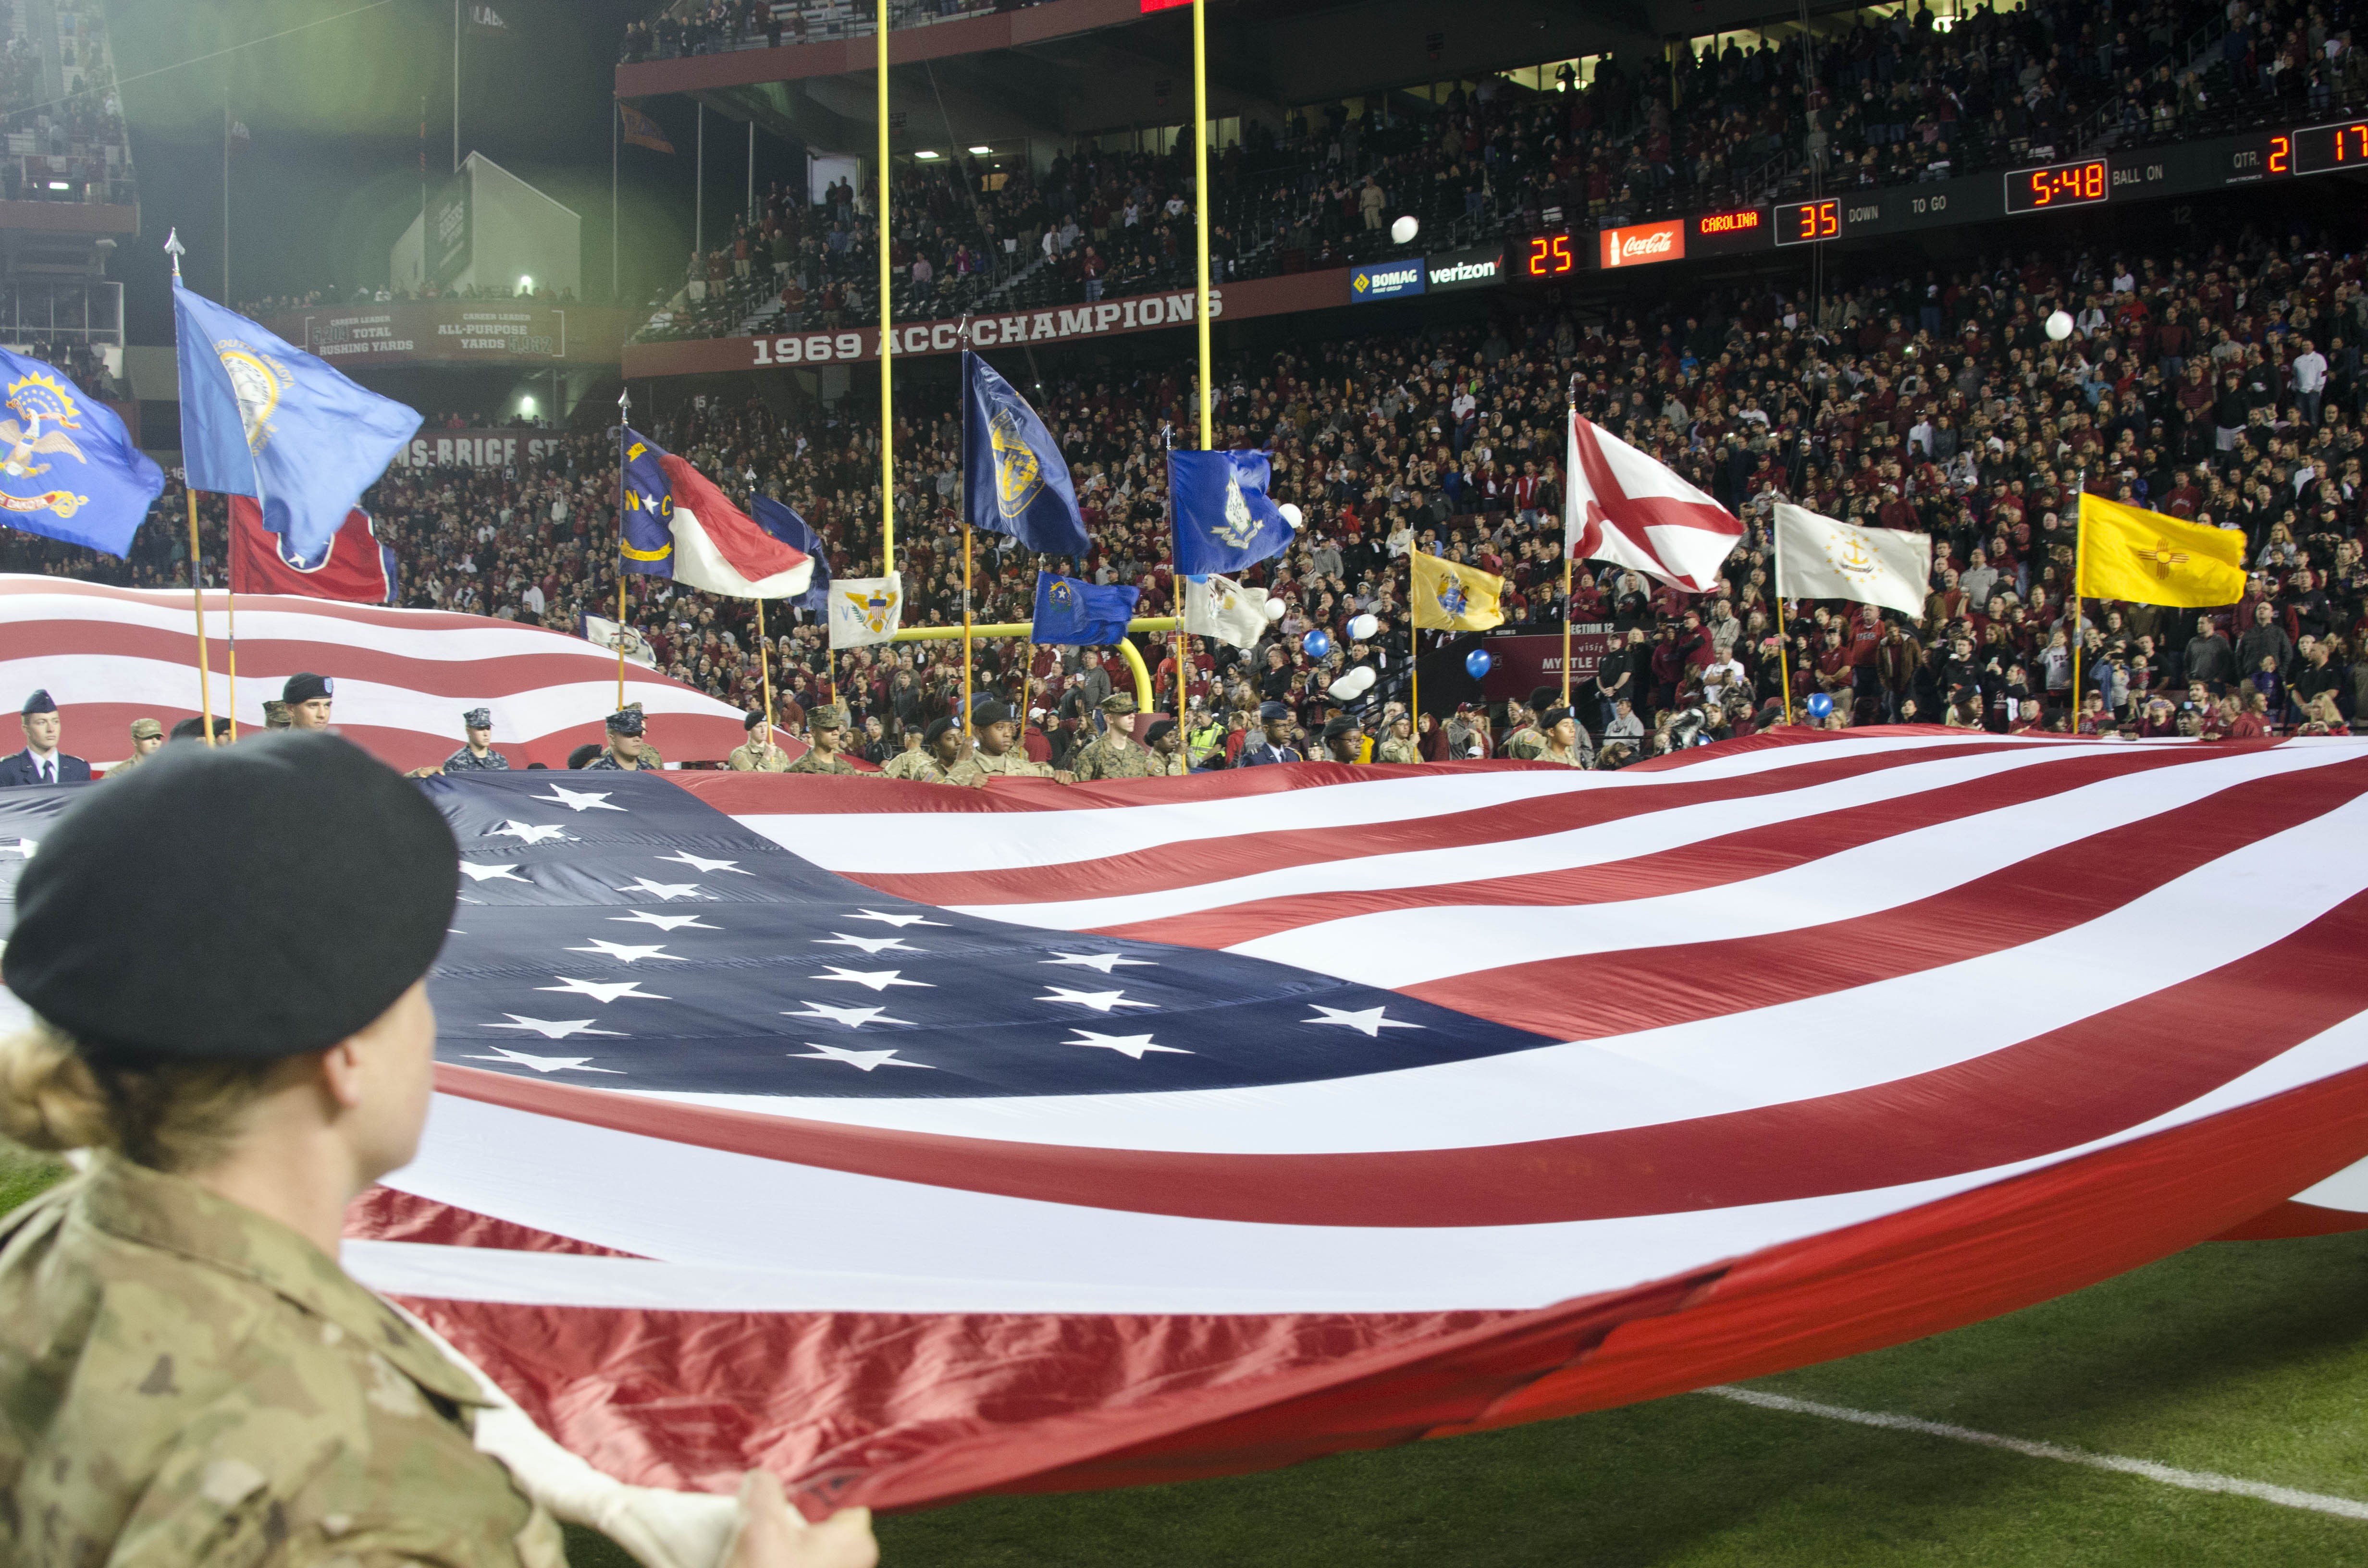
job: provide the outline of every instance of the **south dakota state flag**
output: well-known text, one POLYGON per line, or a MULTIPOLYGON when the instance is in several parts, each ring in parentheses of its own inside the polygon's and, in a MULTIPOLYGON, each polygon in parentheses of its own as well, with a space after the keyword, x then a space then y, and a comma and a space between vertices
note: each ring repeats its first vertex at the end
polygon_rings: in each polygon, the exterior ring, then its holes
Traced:
POLYGON ((121 557, 164 483, 160 469, 133 446, 122 423, 109 409, 85 395, 69 378, 45 363, 0 349, 0 392, 6 417, 0 419, 0 439, 6 450, 0 461, 0 523, 121 557))
POLYGON ((1132 586, 1099 585, 1040 571, 1030 640, 1033 643, 1094 647, 1113 644, 1123 639, 1139 598, 1139 590, 1132 586))
POLYGON ((1011 535, 1031 550, 1053 554, 1083 555, 1089 544, 1066 465, 1053 437, 1027 402, 985 361, 967 351, 962 356, 964 381, 964 514, 972 528, 1011 535))
POLYGON ((248 319, 189 291, 176 280, 174 284, 183 449, 188 484, 195 489, 256 498, 266 530, 286 537, 289 555, 308 561, 326 551, 366 487, 377 480, 422 424, 416 410, 360 387, 324 361, 287 343, 248 319))

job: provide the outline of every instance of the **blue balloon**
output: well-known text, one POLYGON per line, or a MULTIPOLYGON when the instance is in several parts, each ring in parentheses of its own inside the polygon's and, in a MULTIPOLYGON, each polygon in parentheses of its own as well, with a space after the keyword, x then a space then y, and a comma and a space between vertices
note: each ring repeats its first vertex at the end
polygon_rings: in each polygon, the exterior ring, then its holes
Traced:
POLYGON ((1812 695, 1806 699, 1805 708, 1812 718, 1822 721, 1831 713, 1834 705, 1832 698, 1826 693, 1820 692, 1812 695))
POLYGON ((1475 649, 1466 655, 1465 665, 1468 674, 1475 680, 1485 677, 1493 665, 1493 657, 1487 651, 1475 649))
POLYGON ((1303 640, 1303 650, 1312 658, 1320 659, 1327 655, 1332 646, 1331 639, 1326 631, 1319 628, 1307 632, 1303 640))

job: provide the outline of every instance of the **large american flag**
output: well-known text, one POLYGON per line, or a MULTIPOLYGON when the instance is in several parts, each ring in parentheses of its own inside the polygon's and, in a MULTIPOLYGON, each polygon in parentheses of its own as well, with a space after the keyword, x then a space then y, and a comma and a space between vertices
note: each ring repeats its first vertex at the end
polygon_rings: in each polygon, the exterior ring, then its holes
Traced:
MULTIPOLYGON (((461 714, 478 706, 493 710, 495 745, 518 767, 532 760, 561 768, 574 747, 603 740, 605 718, 619 707, 616 656, 576 637, 492 618, 268 595, 237 596, 238 678, 233 691, 229 673, 230 596, 218 590, 205 594, 211 699, 215 716, 235 715, 242 729, 262 728, 264 701, 279 698, 287 676, 306 670, 336 679, 335 715, 343 733, 400 768, 438 765, 464 742, 461 714)), ((128 755, 130 722, 149 716, 170 725, 200 710, 196 610, 190 591, 129 589, 38 575, 0 574, 0 710, 12 710, 23 693, 46 687, 61 709, 67 751, 101 764, 128 755)), ((745 738, 740 710, 640 665, 626 665, 626 700, 643 702, 662 755, 674 759, 722 759, 745 738)))
MULTIPOLYGON (((983 792, 853 778, 513 775, 428 781, 461 840, 464 897, 432 984, 440 1019, 438 1096, 421 1158, 357 1206, 347 1263, 464 1347, 552 1434, 621 1480, 721 1490, 749 1464, 771 1466, 811 1509, 1206 1475, 1615 1404, 1861 1351, 2016 1309, 2243 1225, 2308 1231, 2359 1223, 2356 1162, 2368 1151, 2368 744, 2105 744, 1894 730, 1779 733, 1614 774, 1507 764, 1375 769, 1314 765, 1089 787, 1006 780, 983 792)), ((0 796, 0 866, 71 793, 58 788, 0 796)))

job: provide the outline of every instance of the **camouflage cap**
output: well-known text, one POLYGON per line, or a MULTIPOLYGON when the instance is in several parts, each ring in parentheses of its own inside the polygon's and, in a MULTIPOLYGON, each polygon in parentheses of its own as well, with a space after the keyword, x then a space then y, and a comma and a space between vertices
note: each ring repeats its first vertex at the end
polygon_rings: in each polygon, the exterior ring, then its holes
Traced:
POLYGON ((644 729, 644 716, 639 709, 630 706, 609 716, 606 722, 606 727, 610 733, 635 736, 643 735, 644 729))
POLYGON ((846 729, 848 725, 848 712, 844 705, 831 703, 819 706, 812 710, 808 716, 810 729, 816 731, 835 731, 846 729))
POLYGON ((1133 715, 1138 711, 1138 702, 1134 695, 1128 692, 1114 692, 1099 701, 1099 707, 1102 712, 1116 717, 1133 715))
POLYGON ((153 718, 141 718, 132 722, 130 728, 131 737, 135 740, 161 739, 165 733, 160 720, 153 718))
POLYGON ((287 702, 280 699, 268 699, 263 705, 267 728, 284 729, 291 727, 291 720, 287 702))

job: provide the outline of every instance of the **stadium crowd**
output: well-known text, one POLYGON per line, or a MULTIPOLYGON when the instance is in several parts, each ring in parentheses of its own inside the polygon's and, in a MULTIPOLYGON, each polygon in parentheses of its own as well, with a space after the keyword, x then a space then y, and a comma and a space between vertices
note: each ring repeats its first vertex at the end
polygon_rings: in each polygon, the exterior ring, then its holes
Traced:
POLYGON ((138 196, 104 10, 96 0, 62 0, 54 6, 54 28, 24 0, 0 0, 0 112, 6 119, 6 156, 0 158, 0 199, 136 204, 138 196))
MULTIPOLYGON (((1637 293, 1638 316, 1516 315, 1417 337, 1320 340, 1221 366, 1218 444, 1273 449, 1276 494, 1305 509, 1295 545, 1246 574, 1289 607, 1257 649, 1193 639, 1186 680, 1191 758, 1207 765, 1256 744, 1266 702, 1286 706, 1285 736, 1308 752, 1335 705, 1326 691, 1350 665, 1372 665, 1380 678, 1357 706, 1377 740, 1395 737, 1406 691, 1406 551, 1429 551, 1503 576, 1507 625, 1544 631, 1563 623, 1560 484, 1565 400, 1713 494, 1751 526, 1719 593, 1691 597, 1624 572, 1577 563, 1571 619, 1614 631, 1622 644, 1577 695, 1588 747, 1616 740, 1615 762, 1767 722, 1789 657, 1794 699, 1832 695, 1836 723, 1917 722, 2009 730, 2084 731, 2211 736, 2346 727, 2368 715, 2362 533, 2368 256, 2255 232, 2194 248, 1991 257, 1973 267, 1873 275, 1811 301, 1769 291, 1637 293), (2244 533, 2253 579, 2242 604, 2201 613, 2091 604, 2076 697, 2066 609, 2077 485, 2244 533), (1769 508, 1780 495, 1835 517, 1931 534, 1937 560, 1921 617, 1773 601, 1766 548, 1769 508), (1320 626, 1334 647, 1314 659, 1301 638, 1320 626), (2058 308, 2074 319, 2065 342, 2044 324, 2058 308), (1347 634, 1360 612, 1381 622, 1370 640, 1347 634)), ((393 469, 365 500, 401 557, 404 601, 578 630, 583 614, 614 614, 612 447, 589 433, 567 437, 561 456, 512 470, 393 469)), ((1120 376, 1084 372, 1031 392, 1065 451, 1094 544, 1083 561, 1040 561, 997 534, 973 539, 972 613, 982 623, 1026 619, 1039 565, 1138 587, 1142 615, 1170 611, 1162 431, 1190 432, 1197 416, 1189 359, 1120 376)), ((644 427, 740 498, 759 488, 792 505, 828 541, 838 575, 878 571, 877 432, 855 400, 791 415, 709 398, 644 427)), ((790 732, 828 694, 850 703, 871 750, 891 753, 958 699, 958 642, 827 653, 821 626, 779 607, 770 665, 790 732)), ((961 620, 957 415, 943 383, 905 389, 897 437, 898 540, 907 626, 961 620)), ((760 678, 749 608, 631 577, 629 616, 662 668, 729 702, 756 707, 760 678)), ((1054 756, 1092 732, 1110 652, 979 642, 975 684, 1022 707, 1054 756)), ((187 581, 178 494, 120 564, 12 532, 0 564, 155 585, 187 581)), ((1477 710, 1424 715, 1411 749, 1423 756, 1487 755, 1520 715, 1477 710)), ((1164 637, 1149 637, 1158 704, 1172 708, 1177 669, 1164 637)), ((206 570, 219 569, 221 514, 210 511, 206 570)))

